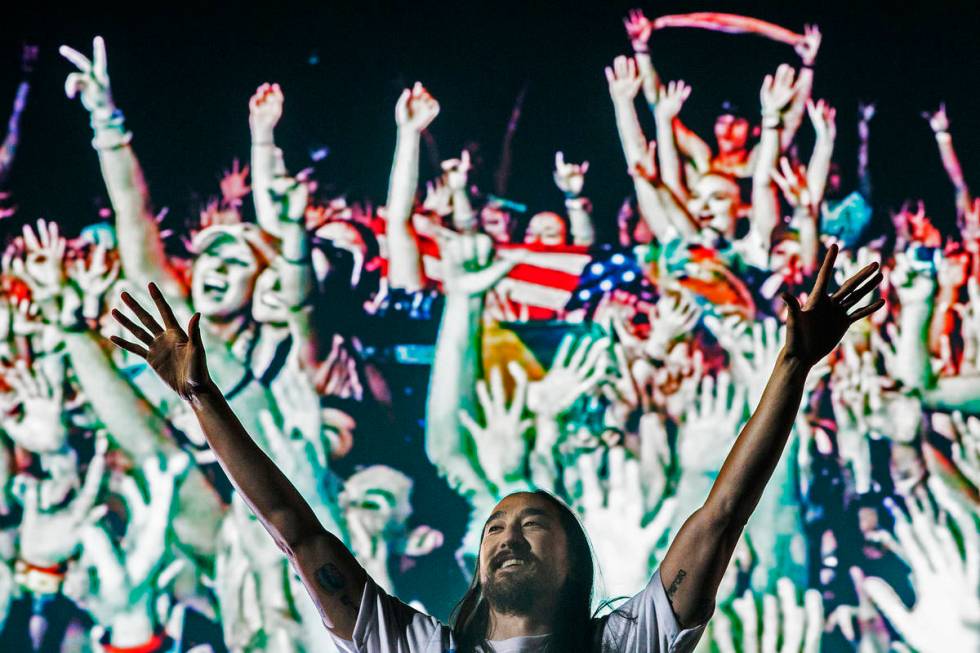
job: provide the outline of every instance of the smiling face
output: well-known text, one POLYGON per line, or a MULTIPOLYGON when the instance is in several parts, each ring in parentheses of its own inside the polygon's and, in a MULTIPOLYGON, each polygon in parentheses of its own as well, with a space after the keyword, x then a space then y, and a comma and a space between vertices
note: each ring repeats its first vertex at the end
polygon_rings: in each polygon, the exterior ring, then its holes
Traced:
POLYGON ((510 241, 510 214, 496 206, 486 205, 481 211, 480 218, 481 224, 484 232, 494 239, 495 242, 506 243, 510 241))
POLYGON ((255 280, 253 298, 251 306, 252 317, 256 322, 264 324, 286 324, 289 316, 289 311, 283 298, 281 290, 281 277, 280 270, 277 264, 272 264, 263 270, 255 280))
POLYGON ((723 175, 713 174, 706 174, 695 183, 687 203, 688 210, 702 228, 709 228, 730 239, 734 237, 740 203, 739 186, 731 179, 723 175))
POLYGON ((538 244, 550 246, 564 245, 566 241, 566 226, 560 215, 550 212, 543 212, 534 215, 528 225, 525 237, 525 244, 538 244))
POLYGON ((221 234, 214 238, 195 259, 192 271, 192 297, 194 308, 206 318, 219 319, 231 317, 245 309, 250 301, 259 265, 255 255, 249 246, 242 240, 227 234, 221 234))
POLYGON ((548 500, 531 493, 517 493, 507 497, 498 504, 485 525, 479 555, 479 578, 490 606, 498 612, 517 614, 528 612, 538 597, 556 597, 565 584, 569 574, 568 539, 556 509, 548 500))
POLYGON ((357 472, 346 480, 339 502, 348 521, 356 519, 368 535, 376 536, 402 529, 411 514, 410 496, 413 482, 403 473, 383 465, 374 465, 357 472))
POLYGON ((723 154, 728 154, 745 149, 748 138, 750 127, 749 123, 746 119, 729 114, 722 114, 716 120, 714 131, 719 150, 723 154))

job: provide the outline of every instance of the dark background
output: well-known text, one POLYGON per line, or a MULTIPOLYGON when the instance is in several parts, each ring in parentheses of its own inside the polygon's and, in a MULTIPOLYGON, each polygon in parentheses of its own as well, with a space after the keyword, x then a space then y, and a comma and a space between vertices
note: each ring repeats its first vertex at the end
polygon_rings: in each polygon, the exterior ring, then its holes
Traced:
MULTIPOLYGON (((620 20, 634 3, 453 3, 363 2, 355 6, 197 2, 168 8, 76 3, 69 7, 39 3, 5 10, 0 23, 0 116, 5 115, 19 79, 19 44, 26 40, 42 45, 9 190, 20 213, 0 223, 0 238, 39 216, 57 220, 69 234, 97 220, 97 207, 107 203, 83 108, 63 95, 63 80, 73 68, 56 53, 66 43, 88 55, 94 34, 105 36, 114 97, 125 114, 157 208, 170 207, 167 223, 178 230, 218 188, 219 177, 235 156, 248 161, 247 99, 262 81, 279 81, 286 95, 285 115, 276 134, 292 172, 311 164, 309 148, 329 146, 331 155, 316 167, 319 180, 351 198, 384 201, 394 139, 393 106, 402 87, 421 79, 441 103, 442 113, 430 129, 444 159, 472 140, 480 144, 484 166, 475 176, 487 190, 515 97, 527 86, 523 117, 514 145, 513 174, 508 196, 539 210, 560 208, 561 198, 550 179, 555 149, 563 149, 570 161, 591 161, 586 187, 602 234, 610 236, 616 209, 632 188, 620 150, 602 68, 630 49, 620 20)), ((838 159, 850 185, 855 157, 855 109, 859 99, 878 101, 878 114, 872 125, 871 162, 879 217, 906 199, 922 198, 939 226, 952 228, 953 193, 941 167, 934 140, 920 113, 946 100, 955 142, 969 181, 980 176, 980 95, 976 92, 980 9, 952 3, 842 4, 656 2, 643 5, 649 16, 707 10, 747 14, 802 32, 804 22, 819 23, 825 36, 816 68, 815 94, 838 107, 838 159)), ((439 481, 422 456, 420 425, 426 369, 414 368, 391 374, 398 428, 378 428, 375 440, 360 430, 354 452, 340 470, 368 461, 394 464, 416 478, 416 523, 430 523, 446 530, 447 546, 404 576, 407 586, 436 614, 444 618, 463 581, 450 560, 465 521, 462 502, 439 481)), ((681 117, 707 138, 721 101, 731 99, 754 114, 762 77, 783 61, 799 65, 792 48, 757 37, 675 29, 655 33, 651 42, 654 60, 664 79, 685 78, 695 89, 681 117)), ((808 157, 813 131, 805 122, 800 139, 803 158, 808 157)), ((422 179, 436 174, 423 150, 422 179)), ((651 135, 649 111, 637 108, 651 135)))
MULTIPOLYGON (((393 106, 401 87, 421 79, 441 102, 442 112, 431 130, 445 159, 471 140, 481 144, 485 166, 479 178, 487 189, 513 102, 522 87, 527 86, 525 110, 515 144, 510 196, 538 210, 561 207, 550 173, 555 149, 563 149, 570 160, 591 160, 586 190, 595 202, 598 220, 607 224, 631 186, 619 148, 602 68, 629 48, 620 20, 634 3, 424 3, 378 2, 313 7, 300 4, 191 2, 165 9, 128 5, 30 5, 5 13, 0 28, 0 99, 14 96, 20 40, 40 42, 42 51, 23 128, 22 146, 11 183, 20 212, 9 224, 43 215, 77 227, 94 220, 96 198, 105 195, 83 109, 63 96, 62 82, 71 68, 56 52, 63 42, 89 55, 92 35, 105 36, 115 99, 125 112, 158 209, 169 206, 172 221, 195 215, 201 198, 217 193, 217 179, 234 157, 248 157, 247 100, 259 83, 279 81, 286 95, 285 115, 277 134, 293 172, 309 164, 309 147, 328 145, 332 153, 318 168, 319 178, 352 198, 384 199, 394 137, 393 106)), ((814 4, 741 2, 659 2, 642 5, 649 16, 710 9, 756 16, 801 32, 805 21, 820 24, 825 37, 816 68, 815 94, 838 107, 838 162, 853 172, 855 109, 858 99, 877 99, 879 111, 872 126, 872 162, 878 207, 895 208, 906 198, 923 198, 939 225, 949 224, 953 203, 930 130, 918 114, 946 100, 956 144, 969 180, 980 167, 980 95, 976 92, 980 9, 948 2, 814 4)), ((655 62, 665 79, 683 78, 695 88, 681 116, 707 138, 720 102, 729 98, 754 114, 761 78, 782 62, 799 63, 791 47, 757 37, 672 28, 655 33, 651 43, 655 62)), ((812 129, 804 123, 801 152, 808 157, 812 129)), ((423 152, 423 178, 434 174, 423 152)), ((638 108, 649 128, 648 111, 638 108)))

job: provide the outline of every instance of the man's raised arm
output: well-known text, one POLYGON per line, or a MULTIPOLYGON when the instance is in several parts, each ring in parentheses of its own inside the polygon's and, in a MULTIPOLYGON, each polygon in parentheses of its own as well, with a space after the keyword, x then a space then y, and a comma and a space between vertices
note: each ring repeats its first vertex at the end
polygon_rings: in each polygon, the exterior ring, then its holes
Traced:
POLYGON ((758 407, 742 431, 725 461, 704 505, 685 522, 672 543, 661 565, 661 577, 674 612, 680 624, 685 627, 702 623, 712 614, 717 589, 745 524, 755 508, 780 458, 798 411, 807 375, 812 366, 832 351, 852 323, 882 307, 884 302, 880 299, 866 307, 853 310, 865 296, 876 288, 882 279, 877 263, 870 264, 848 280, 833 295, 826 292, 837 251, 834 245, 825 257, 810 297, 802 308, 795 296, 784 294, 788 309, 786 342, 777 360, 758 407))
POLYGON ((158 287, 150 283, 149 290, 163 322, 163 326, 126 292, 121 297, 140 322, 141 326, 116 309, 112 316, 139 342, 132 342, 116 336, 111 337, 115 344, 147 360, 159 376, 193 408, 209 444, 234 485, 296 569, 322 616, 326 627, 339 637, 351 640, 367 575, 340 540, 325 530, 307 502, 246 431, 210 378, 201 337, 199 313, 192 316, 186 332, 180 326, 158 287))

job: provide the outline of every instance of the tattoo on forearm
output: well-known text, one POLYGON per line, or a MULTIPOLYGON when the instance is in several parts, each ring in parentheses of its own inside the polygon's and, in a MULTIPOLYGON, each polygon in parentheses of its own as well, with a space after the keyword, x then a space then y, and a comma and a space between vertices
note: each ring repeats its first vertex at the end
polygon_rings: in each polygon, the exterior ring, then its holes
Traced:
POLYGON ((680 585, 683 581, 687 574, 686 570, 680 569, 672 582, 666 592, 668 598, 672 599, 677 591, 680 585))

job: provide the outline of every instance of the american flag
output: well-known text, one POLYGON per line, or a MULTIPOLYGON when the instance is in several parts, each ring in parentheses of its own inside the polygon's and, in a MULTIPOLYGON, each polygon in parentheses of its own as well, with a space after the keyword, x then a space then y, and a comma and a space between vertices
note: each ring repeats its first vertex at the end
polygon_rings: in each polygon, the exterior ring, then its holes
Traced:
MULTIPOLYGON (((555 246, 515 244, 498 245, 497 250, 526 251, 526 258, 512 269, 508 275, 496 285, 495 290, 519 305, 527 305, 529 319, 551 319, 563 310, 577 287, 582 274, 592 259, 585 246, 555 246)), ((432 281, 441 282, 441 265, 438 246, 435 240, 420 237, 419 242, 425 276, 432 281)))
MULTIPOLYGON (((586 246, 548 246, 536 244, 499 244, 497 250, 526 251, 526 258, 512 269, 508 275, 495 286, 495 291, 517 305, 527 306, 527 317, 532 320, 544 320, 553 319, 561 313, 577 288, 580 278, 592 259, 586 246)), ((429 236, 418 234, 418 240, 424 275, 430 282, 441 283, 441 264, 438 243, 429 236)), ((383 260, 382 269, 386 274, 387 260, 383 260)), ((382 245, 382 253, 387 249, 382 245)))

